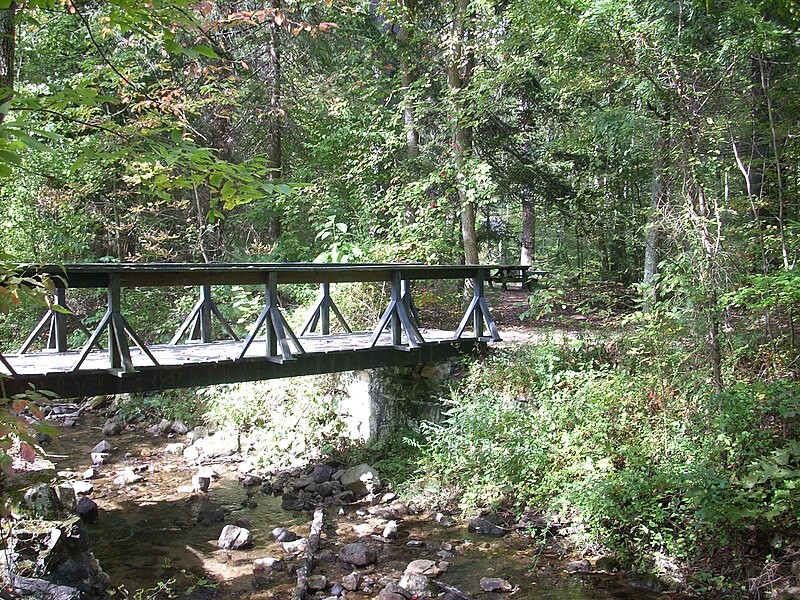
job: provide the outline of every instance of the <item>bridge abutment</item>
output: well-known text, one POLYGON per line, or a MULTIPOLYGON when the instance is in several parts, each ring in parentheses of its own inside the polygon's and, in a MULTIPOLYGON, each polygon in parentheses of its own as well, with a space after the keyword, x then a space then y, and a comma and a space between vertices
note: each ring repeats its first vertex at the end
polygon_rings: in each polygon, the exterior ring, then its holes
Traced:
POLYGON ((339 401, 338 411, 346 429, 345 433, 350 440, 369 442, 385 439, 407 427, 412 427, 422 421, 438 421, 441 417, 441 394, 444 382, 452 371, 452 360, 434 363, 399 367, 353 371, 341 375, 343 392, 339 401))

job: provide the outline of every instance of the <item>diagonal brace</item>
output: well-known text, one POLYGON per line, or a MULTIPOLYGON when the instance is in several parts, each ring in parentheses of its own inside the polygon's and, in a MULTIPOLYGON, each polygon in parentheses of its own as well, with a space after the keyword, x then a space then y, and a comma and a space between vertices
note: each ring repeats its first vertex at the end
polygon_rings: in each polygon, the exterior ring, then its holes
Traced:
POLYGON ((391 326, 392 346, 402 346, 402 333, 405 332, 409 348, 417 348, 426 342, 417 325, 416 318, 412 316, 410 297, 408 290, 408 282, 404 284, 399 271, 392 271, 392 278, 390 303, 382 315, 369 341, 369 348, 374 347, 383 331, 387 326, 391 326))
POLYGON ((324 281, 321 285, 320 293, 302 330, 300 335, 303 336, 309 333, 314 333, 318 325, 322 335, 330 335, 330 312, 333 311, 334 315, 346 333, 351 334, 352 330, 346 321, 330 294, 330 283, 324 281))
POLYGON ((170 345, 177 345, 184 335, 189 331, 188 342, 197 341, 208 343, 212 341, 212 334, 211 319, 212 315, 216 317, 227 334, 235 341, 239 341, 239 337, 235 333, 227 320, 221 313, 212 299, 210 285, 202 285, 200 289, 200 298, 171 340, 170 345))
POLYGON ((261 328, 266 324, 266 354, 269 359, 276 358, 286 361, 295 359, 289 345, 290 341, 294 344, 298 354, 305 354, 305 351, 280 310, 277 301, 277 272, 270 272, 267 276, 267 280, 265 292, 265 304, 261 313, 243 342, 241 350, 237 360, 244 358, 248 350, 261 328))

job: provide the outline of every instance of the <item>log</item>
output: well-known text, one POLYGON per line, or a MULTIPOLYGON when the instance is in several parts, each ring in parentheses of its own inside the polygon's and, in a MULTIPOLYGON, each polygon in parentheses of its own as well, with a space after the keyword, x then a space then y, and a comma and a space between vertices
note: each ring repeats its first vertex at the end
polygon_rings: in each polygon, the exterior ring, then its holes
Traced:
POLYGON ((312 571, 314 554, 319 549, 319 541, 323 526, 324 513, 322 508, 317 508, 314 514, 305 550, 297 568, 297 581, 295 589, 292 596, 292 600, 305 600, 308 593, 308 578, 312 571))

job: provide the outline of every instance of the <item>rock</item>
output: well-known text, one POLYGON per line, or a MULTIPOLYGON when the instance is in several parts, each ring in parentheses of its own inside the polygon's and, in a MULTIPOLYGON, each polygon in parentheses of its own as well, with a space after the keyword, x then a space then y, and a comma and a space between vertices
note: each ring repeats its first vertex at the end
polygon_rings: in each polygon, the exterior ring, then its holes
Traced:
POLYGON ((377 470, 366 464, 362 464, 349 469, 341 475, 340 482, 344 490, 350 491, 357 497, 363 497, 376 492, 380 490, 381 484, 377 470))
POLYGON ((147 429, 147 433, 154 437, 166 436, 172 429, 173 424, 172 421, 166 419, 162 419, 159 423, 152 426, 147 429))
POLYGON ((102 428, 102 435, 105 437, 112 437, 120 434, 123 430, 123 424, 115 417, 107 420, 104 424, 102 428))
POLYGON ((503 528, 483 517, 476 517, 471 519, 468 525, 468 531, 474 533, 480 534, 501 536, 506 534, 508 532, 503 528))
POLYGON ((314 480, 310 475, 306 475, 295 479, 291 482, 292 487, 296 490, 305 489, 314 484, 314 480))
POLYGON ((97 474, 95 469, 93 468, 88 468, 83 472, 82 477, 85 480, 89 480, 94 478, 97 474))
POLYGON ((82 593, 78 588, 62 585, 58 585, 43 579, 24 577, 17 575, 13 575, 11 583, 15 593, 22 597, 32 597, 43 600, 81 600, 83 597, 82 593))
POLYGON ((184 449, 183 454, 183 458, 190 462, 196 461, 200 456, 200 451, 197 447, 193 446, 189 446, 184 449))
POLYGON ((312 472, 311 475, 312 478, 315 483, 320 484, 325 483, 331 481, 334 473, 334 469, 327 465, 317 465, 312 472))
POLYGON ((340 481, 341 477, 345 472, 345 470, 343 469, 339 469, 332 475, 331 479, 335 481, 340 481))
POLYGON ((91 499, 86 496, 79 496, 77 500, 76 511, 77 514, 88 523, 93 523, 97 521, 99 514, 98 505, 91 499))
POLYGON ((90 481, 72 481, 72 488, 78 496, 87 496, 94 491, 94 484, 90 481))
POLYGON ((343 575, 341 584, 346 591, 353 591, 357 590, 360 584, 361 580, 361 576, 358 572, 354 572, 344 576, 343 575))
POLYGON ((77 497, 72 485, 67 481, 56 486, 54 490, 59 504, 64 510, 70 513, 74 513, 77 507, 77 497))
POLYGON ((569 562, 565 565, 565 571, 569 573, 588 573, 591 569, 591 565, 588 560, 582 559, 578 560, 569 562))
POLYGON ((192 486, 193 490, 197 491, 204 492, 208 491, 211 483, 211 478, 209 477, 200 476, 199 474, 195 474, 192 478, 192 486))
POLYGON ((240 480, 243 486, 247 488, 258 486, 262 484, 262 478, 257 475, 253 474, 245 474, 240 480))
POLYGON ((347 504, 352 503, 355 499, 355 494, 349 490, 345 490, 340 493, 336 495, 336 499, 343 504, 347 504))
POLYGON ((356 566, 364 566, 372 564, 377 561, 377 552, 363 543, 351 543, 344 545, 339 554, 339 559, 344 562, 356 566))
POLYGON ((128 467, 123 470, 113 481, 114 484, 122 486, 137 483, 142 481, 143 477, 137 474, 132 468, 128 467))
POLYGON ((345 591, 345 587, 340 583, 336 583, 331 587, 330 592, 331 597, 339 597, 343 595, 345 591))
POLYGON ((501 592, 506 593, 514 591, 514 586, 506 580, 499 578, 484 577, 480 579, 479 583, 481 590, 487 593, 494 592, 501 592))
POLYGON ((106 440, 102 440, 93 447, 90 454, 101 454, 110 453, 112 449, 112 445, 106 440))
POLYGON ((283 560, 278 558, 267 557, 254 560, 253 569, 254 573, 261 572, 266 572, 281 571, 285 570, 286 566, 283 560))
MULTIPOLYGON (((394 582, 389 582, 383 590, 377 595, 377 600, 411 600, 412 594, 401 586, 394 582)), ((429 596, 425 597, 429 599, 429 596)))
POLYGON ((40 518, 55 517, 58 511, 58 500, 55 491, 46 483, 40 483, 26 490, 23 499, 24 506, 35 515, 40 518))
POLYGON ((165 446, 165 452, 175 455, 182 455, 186 448, 186 444, 179 442, 173 442, 175 443, 170 443, 165 446))
POLYGON ((252 529, 252 522, 250 519, 246 518, 239 518, 235 520, 234 525, 244 528, 248 529, 252 529))
POLYGON ((423 575, 417 575, 404 573, 399 582, 399 586, 411 593, 412 598, 423 600, 438 597, 438 588, 431 582, 429 578, 423 575))
POLYGON ((300 538, 294 541, 281 543, 282 548, 289 554, 298 554, 305 551, 308 542, 306 538, 300 538))
POLYGON ((328 586, 328 582, 327 578, 323 575, 319 574, 314 574, 308 577, 307 583, 309 590, 314 591, 320 591, 326 589, 328 586))
POLYGON ((225 549, 241 549, 251 544, 252 540, 252 536, 249 530, 232 525, 226 525, 223 529, 217 542, 219 547, 225 549))
POLYGON ((91 456, 92 465, 97 466, 102 465, 107 463, 109 455, 109 453, 99 453, 93 452, 89 455, 91 456))
POLYGON ((223 456, 229 456, 239 451, 239 440, 237 432, 231 431, 220 431, 211 436, 195 441, 193 445, 199 450, 201 455, 210 458, 215 458, 223 456))
POLYGON ((385 525, 382 533, 382 537, 388 540, 392 540, 397 539, 398 533, 398 526, 396 521, 392 520, 385 525))
POLYGON ((298 495, 285 493, 282 497, 281 506, 282 509, 288 511, 296 511, 303 510, 305 503, 305 499, 298 495))
POLYGON ((406 547, 419 549, 425 547, 425 542, 421 540, 410 540, 406 543, 406 547))
POLYGON ((443 571, 438 567, 434 561, 423 559, 419 560, 415 560, 408 564, 404 572, 410 575, 420 575, 434 578, 439 576, 443 571))
POLYGON ((455 521, 452 516, 439 512, 438 512, 433 515, 433 520, 439 524, 445 527, 451 527, 455 525, 455 521))
POLYGON ((203 426, 198 426, 193 430, 187 433, 187 438, 190 442, 194 443, 201 439, 208 437, 209 431, 207 427, 203 426))
POLYGON ((171 425, 171 431, 177 435, 186 435, 190 430, 188 426, 184 422, 177 420, 171 425))
POLYGON ((279 543, 288 542, 292 542, 300 538, 293 532, 283 527, 279 527, 272 530, 270 537, 275 541, 279 543))

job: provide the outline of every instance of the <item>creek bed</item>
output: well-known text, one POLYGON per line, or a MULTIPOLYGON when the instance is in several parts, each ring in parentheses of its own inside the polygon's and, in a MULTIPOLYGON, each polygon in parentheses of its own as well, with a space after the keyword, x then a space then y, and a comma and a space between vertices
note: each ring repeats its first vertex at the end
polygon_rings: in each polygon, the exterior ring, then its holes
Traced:
MULTIPOLYGON (((209 462, 218 475, 206 493, 188 493, 177 488, 189 485, 197 467, 187 464, 183 457, 165 453, 166 439, 149 437, 141 428, 127 428, 121 435, 108 438, 115 448, 109 464, 98 466, 91 496, 101 509, 97 522, 88 526, 91 548, 114 585, 140 595, 145 598, 168 597, 168 591, 186 598, 288 599, 296 582, 290 569, 268 576, 253 573, 253 562, 260 557, 284 558, 284 549, 268 536, 275 527, 286 527, 301 536, 307 535, 312 514, 283 511, 280 498, 261 493, 258 488, 244 488, 237 478, 238 462, 232 459, 209 462), (238 520, 247 520, 255 542, 244 550, 221 550, 215 545, 223 526, 238 520), (142 475, 143 481, 122 486, 113 482, 116 473, 129 466, 142 475), (208 521, 204 516, 222 511, 225 519, 208 521)), ((330 582, 338 582, 353 569, 337 559, 340 546, 358 540, 373 523, 377 534, 369 542, 379 550, 377 564, 359 570, 373 585, 369 591, 347 592, 347 600, 373 599, 383 586, 381 579, 398 580, 411 560, 446 558, 451 567, 438 579, 480 599, 615 600, 649 600, 665 596, 630 586, 623 575, 585 574, 563 574, 564 561, 555 558, 533 540, 514 534, 499 537, 471 534, 462 526, 445 527, 422 515, 404 515, 399 521, 398 540, 380 542, 380 521, 374 517, 356 515, 357 505, 349 505, 339 513, 329 509, 319 557, 313 571, 327 576, 330 582), (514 595, 480 592, 480 577, 502 577, 518 587, 514 595), (422 547, 408 547, 409 539, 423 542, 422 547)), ((89 451, 102 437, 99 416, 88 415, 74 428, 64 429, 51 451, 65 456, 58 461, 58 469, 79 475, 90 465, 89 451)))

